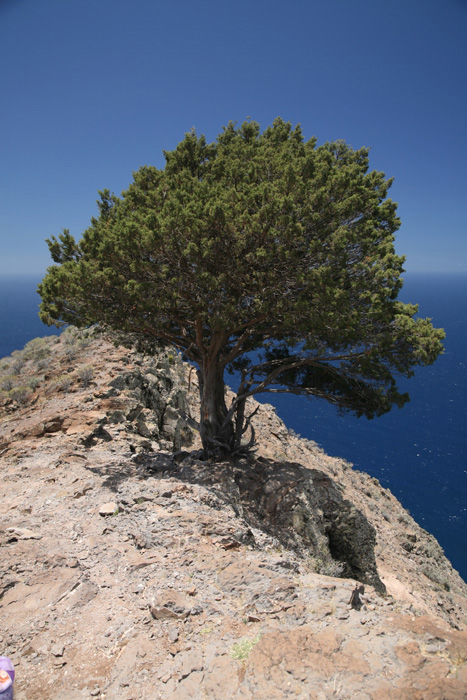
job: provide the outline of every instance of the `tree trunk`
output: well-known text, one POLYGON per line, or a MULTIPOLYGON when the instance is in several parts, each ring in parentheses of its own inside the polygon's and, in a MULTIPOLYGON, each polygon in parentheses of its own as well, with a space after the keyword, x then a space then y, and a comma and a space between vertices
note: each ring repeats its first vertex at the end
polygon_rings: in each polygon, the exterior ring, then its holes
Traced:
POLYGON ((225 401, 224 367, 218 363, 217 358, 212 360, 206 357, 198 373, 201 406, 200 425, 200 433, 203 446, 206 457, 221 456, 232 452, 235 447, 235 432, 232 420, 225 421, 228 411, 225 401))

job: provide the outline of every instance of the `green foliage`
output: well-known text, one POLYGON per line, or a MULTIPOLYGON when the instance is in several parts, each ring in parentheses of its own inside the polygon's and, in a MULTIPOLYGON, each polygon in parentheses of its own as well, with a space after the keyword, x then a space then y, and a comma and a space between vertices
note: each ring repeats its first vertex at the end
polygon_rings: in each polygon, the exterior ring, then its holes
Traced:
POLYGON ((26 363, 26 362, 25 358, 21 355, 19 354, 15 354, 15 358, 13 362, 11 363, 10 368, 12 372, 16 375, 19 375, 24 367, 26 363))
POLYGON ((78 353, 78 347, 74 345, 67 349, 65 355, 67 360, 71 363, 76 357, 78 353))
POLYGON ((34 390, 40 386, 43 382, 43 378, 35 376, 32 376, 28 381, 28 387, 33 390, 34 390))
POLYGON ((83 387, 88 387, 94 376, 94 369, 92 365, 83 365, 76 370, 77 375, 80 380, 83 387))
POLYGON ((80 350, 84 350, 90 346, 92 341, 92 339, 86 335, 82 335, 84 336, 80 338, 79 343, 80 350))
POLYGON ((73 346, 77 344, 78 340, 78 334, 77 329, 68 327, 63 332, 61 335, 61 339, 63 343, 68 346, 73 346))
POLYGON ((23 355, 26 360, 40 361, 48 357, 51 353, 49 342, 47 338, 35 338, 26 344, 23 350, 23 355))
POLYGON ((253 648, 260 640, 260 634, 259 634, 253 638, 245 638, 236 643, 232 646, 231 653, 231 658, 244 662, 246 661, 253 648))
POLYGON ((9 398, 19 405, 23 405, 27 403, 32 394, 32 390, 27 386, 16 386, 9 391, 9 398))
POLYGON ((368 149, 354 150, 341 141, 317 145, 314 138, 304 142, 300 128, 278 119, 262 133, 258 124, 249 120, 238 127, 231 122, 211 145, 191 131, 173 152, 165 152, 165 170, 143 165, 120 199, 106 190, 100 193, 99 213, 77 243, 67 230, 48 241, 54 263, 38 288, 42 298, 40 316, 44 322, 86 327, 96 323, 120 332, 149 351, 162 344, 176 347, 200 369, 201 433, 206 452, 239 450, 249 419, 245 415, 245 400, 259 392, 288 392, 326 399, 343 409, 372 418, 406 402, 409 395, 398 392, 396 376, 411 377, 415 366, 432 363, 442 350, 443 331, 433 328, 429 320, 416 318, 417 307, 396 300, 402 285, 403 258, 395 254, 394 235, 399 225, 395 203, 386 197, 391 183, 383 173, 368 170, 368 149), (238 395, 228 408, 224 400, 224 370, 242 372, 238 395))
POLYGON ((8 392, 16 386, 18 382, 18 377, 15 375, 5 375, 0 378, 0 389, 8 392))
POLYGON ((37 364, 37 368, 40 372, 41 371, 45 370, 50 367, 51 361, 51 357, 47 357, 42 359, 38 360, 37 364))
POLYGON ((62 391, 65 393, 67 393, 71 387, 73 382, 71 375, 64 374, 56 377, 50 385, 50 391, 62 391))

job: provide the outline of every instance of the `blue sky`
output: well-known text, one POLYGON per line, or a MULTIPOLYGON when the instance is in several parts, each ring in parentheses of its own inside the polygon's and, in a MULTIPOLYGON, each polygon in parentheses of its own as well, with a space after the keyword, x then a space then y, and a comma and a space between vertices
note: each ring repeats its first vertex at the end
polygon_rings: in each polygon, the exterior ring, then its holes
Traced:
POLYGON ((96 213, 97 190, 107 188, 118 194, 131 182, 132 172, 144 163, 163 167, 162 149, 173 149, 193 125, 211 141, 229 120, 242 121, 249 116, 265 127, 277 116, 301 125, 306 139, 314 135, 321 141, 343 139, 354 147, 371 146, 370 166, 396 178, 390 195, 398 203, 402 226, 397 237, 397 252, 407 255, 406 271, 467 271, 467 245, 465 207, 467 178, 467 0, 313 0, 238 0, 235 4, 214 0, 196 2, 145 0, 0 0, 0 124, 2 136, 0 148, 0 273, 44 273, 51 261, 44 239, 68 227, 77 238, 96 213))

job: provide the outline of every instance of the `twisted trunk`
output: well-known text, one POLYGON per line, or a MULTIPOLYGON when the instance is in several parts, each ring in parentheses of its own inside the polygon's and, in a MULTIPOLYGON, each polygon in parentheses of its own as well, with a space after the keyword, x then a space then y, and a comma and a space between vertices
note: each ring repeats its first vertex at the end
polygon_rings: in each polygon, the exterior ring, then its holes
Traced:
POLYGON ((235 448, 235 431, 232 419, 225 421, 228 411, 225 400, 224 367, 217 358, 212 359, 205 357, 201 368, 198 372, 201 409, 200 414, 200 435, 206 457, 221 456, 233 452, 235 448))

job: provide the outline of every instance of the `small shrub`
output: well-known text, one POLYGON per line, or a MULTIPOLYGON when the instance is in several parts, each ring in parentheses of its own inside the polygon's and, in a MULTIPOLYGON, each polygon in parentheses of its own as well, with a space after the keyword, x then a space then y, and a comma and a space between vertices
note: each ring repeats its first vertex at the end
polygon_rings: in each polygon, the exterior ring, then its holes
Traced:
POLYGON ((317 573, 326 576, 338 578, 342 576, 345 566, 343 562, 338 561, 329 559, 330 560, 318 562, 317 567, 317 573))
POLYGON ((439 569, 436 565, 432 565, 429 562, 420 568, 425 576, 434 583, 448 592, 450 589, 450 585, 447 579, 445 572, 439 569))
POLYGON ((61 375, 55 379, 52 383, 51 388, 59 391, 68 392, 72 384, 72 378, 68 375, 61 375))
POLYGON ((77 369, 77 374, 80 380, 83 387, 88 387, 90 383, 94 376, 94 368, 90 365, 85 365, 77 369))
POLYGON ((26 363, 25 359, 21 357, 17 357, 11 365, 11 370, 14 374, 19 375, 24 367, 26 363))
POLYGON ((26 386, 17 386, 12 389, 9 393, 9 397, 16 403, 19 405, 23 405, 27 403, 32 394, 32 390, 26 386))
POLYGON ((47 345, 45 345, 39 348, 38 348, 36 353, 33 359, 37 362, 41 361, 48 357, 51 353, 51 348, 47 345))
POLYGON ((398 516, 398 520, 399 522, 407 525, 410 524, 410 518, 405 514, 403 513, 398 516))
POLYGON ((301 438, 301 435, 291 428, 289 428, 288 431, 288 435, 291 437, 299 439, 301 438))
POLYGON ((240 641, 232 646, 231 653, 231 657, 238 660, 242 661, 242 662, 246 660, 254 646, 260 641, 260 634, 253 638, 245 638, 240 641))
POLYGON ((35 376, 28 381, 28 385, 33 391, 41 385, 44 379, 39 377, 35 376))
POLYGON ((47 338, 35 338, 27 343, 24 348, 24 355, 27 360, 31 360, 38 361, 43 359, 50 355, 51 351, 47 338))
POLYGON ((4 375, 0 380, 0 389, 1 389, 8 392, 16 386, 18 381, 17 376, 13 375, 4 375))
POLYGON ((67 345, 71 346, 76 344, 78 340, 77 333, 77 331, 73 328, 68 328, 62 333, 61 337, 64 343, 67 345))
POLYGON ((77 352, 77 347, 73 346, 70 346, 66 351, 66 356, 67 360, 71 362, 76 358, 77 352))
POLYGON ((40 359, 37 363, 37 370, 42 371, 47 370, 51 363, 51 358, 49 357, 48 357, 40 359))
POLYGON ((85 349, 91 345, 92 341, 92 339, 88 336, 83 336, 79 341, 79 345, 81 349, 85 349))

